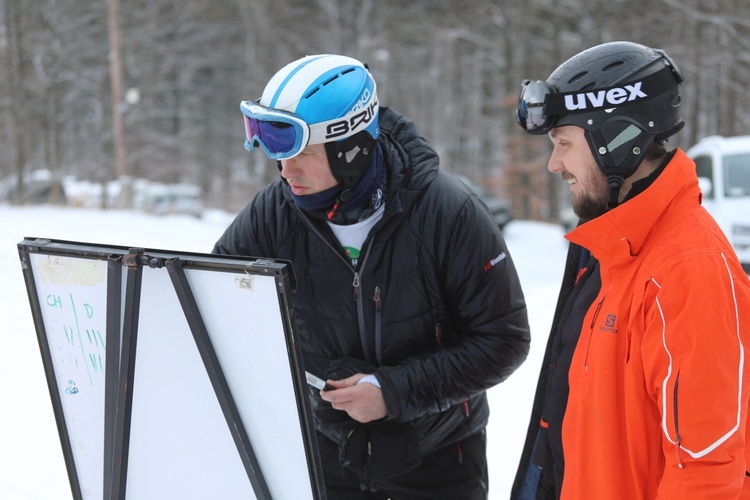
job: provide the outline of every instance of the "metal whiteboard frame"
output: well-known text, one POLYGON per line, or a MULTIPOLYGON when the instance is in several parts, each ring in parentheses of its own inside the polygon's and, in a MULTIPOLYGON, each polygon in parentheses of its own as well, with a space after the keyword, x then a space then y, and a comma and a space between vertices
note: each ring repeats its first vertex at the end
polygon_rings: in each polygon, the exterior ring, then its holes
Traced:
POLYGON ((72 493, 75 500, 83 500, 78 467, 75 458, 54 366, 31 259, 32 254, 96 260, 106 262, 107 272, 106 364, 105 368, 103 478, 102 500, 125 500, 126 494, 129 444, 134 385, 134 370, 143 266, 168 272, 193 338, 256 497, 263 500, 272 499, 271 494, 231 391, 185 273, 186 268, 205 271, 255 274, 273 277, 276 283, 300 426, 313 498, 317 500, 327 500, 325 491, 299 341, 294 327, 292 294, 297 286, 290 262, 276 259, 245 258, 208 254, 190 253, 27 237, 17 245, 23 273, 72 493))

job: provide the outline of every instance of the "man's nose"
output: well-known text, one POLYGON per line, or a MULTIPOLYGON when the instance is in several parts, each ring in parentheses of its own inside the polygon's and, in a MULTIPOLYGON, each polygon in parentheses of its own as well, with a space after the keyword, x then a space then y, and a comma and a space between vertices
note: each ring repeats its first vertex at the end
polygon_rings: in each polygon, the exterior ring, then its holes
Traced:
POLYGON ((281 176, 287 179, 294 177, 298 174, 299 170, 298 163, 296 157, 290 159, 280 160, 281 168, 281 176))
POLYGON ((552 173, 557 173, 564 170, 563 163, 559 159, 557 154, 553 151, 548 162, 547 166, 548 170, 552 173))

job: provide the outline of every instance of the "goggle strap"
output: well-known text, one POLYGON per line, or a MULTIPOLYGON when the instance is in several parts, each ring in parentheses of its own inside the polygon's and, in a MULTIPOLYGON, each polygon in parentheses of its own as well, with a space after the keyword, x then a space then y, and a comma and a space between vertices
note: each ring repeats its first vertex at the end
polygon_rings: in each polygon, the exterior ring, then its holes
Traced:
POLYGON ((379 102, 374 88, 373 92, 363 106, 352 112, 344 116, 330 120, 309 125, 310 133, 308 144, 320 144, 343 139, 354 135, 370 126, 377 114, 379 102))
POLYGON ((663 69, 643 78, 608 87, 586 91, 576 91, 561 93, 550 93, 545 97, 544 106, 544 115, 549 116, 573 114, 594 111, 598 109, 609 109, 621 107, 651 99, 659 96, 674 88, 676 81, 675 73, 671 67, 666 65, 663 69), (606 98, 608 92, 616 89, 625 90, 627 94, 620 93, 619 102, 614 103, 606 98))

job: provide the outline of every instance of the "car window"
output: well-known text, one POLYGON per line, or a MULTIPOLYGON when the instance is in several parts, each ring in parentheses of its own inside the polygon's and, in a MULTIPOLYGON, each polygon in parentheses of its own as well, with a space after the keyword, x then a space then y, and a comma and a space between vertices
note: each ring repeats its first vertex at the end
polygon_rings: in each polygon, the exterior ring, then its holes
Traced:
POLYGON ((726 197, 737 197, 750 196, 750 154, 729 155, 724 158, 724 188, 726 197))
MULTIPOLYGON (((694 159, 696 166, 696 173, 699 178, 706 178, 713 181, 713 168, 712 161, 710 156, 698 156, 694 159)), ((715 187, 708 193, 704 193, 704 197, 710 199, 714 198, 714 193, 715 187)))

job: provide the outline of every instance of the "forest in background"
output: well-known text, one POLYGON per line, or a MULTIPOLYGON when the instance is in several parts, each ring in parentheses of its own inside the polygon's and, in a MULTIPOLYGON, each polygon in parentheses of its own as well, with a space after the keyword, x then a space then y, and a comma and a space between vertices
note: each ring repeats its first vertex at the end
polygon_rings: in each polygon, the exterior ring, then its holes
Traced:
POLYGON ((441 168, 465 175, 511 203, 516 219, 555 220, 566 195, 564 184, 546 171, 549 140, 523 134, 512 117, 522 79, 545 79, 560 63, 585 48, 607 41, 628 40, 667 50, 684 74, 682 113, 687 125, 669 144, 686 148, 706 135, 747 135, 750 103, 750 1, 741 0, 449 0, 127 0, 0 0, 0 179, 16 178, 20 190, 31 172, 45 168, 58 177, 71 176, 103 184, 123 176, 173 183, 182 182, 200 185, 206 206, 237 211, 257 190, 279 174, 275 164, 262 155, 245 152, 240 100, 257 99, 269 77, 284 65, 307 54, 338 53, 366 61, 377 82, 380 102, 409 116, 441 155, 441 168), (118 61, 120 71, 112 71, 111 61, 118 61), (125 157, 118 168, 117 154, 125 157))

